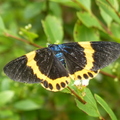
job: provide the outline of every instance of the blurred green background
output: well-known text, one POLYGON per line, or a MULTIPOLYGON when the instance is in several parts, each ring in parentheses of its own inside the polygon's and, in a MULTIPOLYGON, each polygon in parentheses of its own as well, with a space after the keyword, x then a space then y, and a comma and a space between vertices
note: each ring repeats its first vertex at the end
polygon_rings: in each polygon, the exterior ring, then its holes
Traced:
MULTIPOLYGON (((48 43, 61 43, 75 41, 107 41, 120 42, 120 4, 120 0, 84 0, 86 1, 78 0, 19 0, 21 1, 13 0, 0 0, 0 59, 0 120, 84 120, 97 120, 98 118, 91 117, 89 116, 79 109, 77 107, 74 100, 74 97, 68 94, 61 92, 56 92, 56 93, 48 91, 42 88, 40 84, 30 84, 20 83, 10 80, 3 72, 3 68, 6 63, 20 56, 25 54, 30 51, 37 49, 37 48, 33 46, 20 41, 17 39, 13 38, 13 36, 24 39, 28 40, 30 42, 35 43, 42 47, 46 47, 48 43), (4 33, 7 33, 12 36, 8 36, 4 33), (51 30, 53 33, 49 34, 51 30)), ((117 77, 117 78, 113 78, 109 75, 104 75, 99 73, 97 77, 90 81, 88 88, 92 91, 93 95, 95 93, 99 95, 107 102, 110 107, 114 112, 118 119, 120 119, 120 81, 118 78, 120 78, 120 58, 117 61, 102 70, 103 71, 117 77)), ((109 120, 110 119, 107 113, 98 105, 100 111, 105 120, 109 120)))

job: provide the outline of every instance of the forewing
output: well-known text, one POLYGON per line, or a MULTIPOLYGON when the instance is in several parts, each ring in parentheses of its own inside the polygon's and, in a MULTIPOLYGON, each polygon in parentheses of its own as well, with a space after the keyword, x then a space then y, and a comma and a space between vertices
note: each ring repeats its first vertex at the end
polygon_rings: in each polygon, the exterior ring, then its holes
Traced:
POLYGON ((12 79, 16 81, 22 82, 33 83, 42 82, 44 78, 45 80, 46 78, 46 77, 49 72, 50 66, 51 68, 52 60, 53 60, 51 55, 52 53, 47 50, 49 49, 45 48, 42 48, 44 49, 39 49, 35 51, 33 51, 12 61, 7 64, 4 68, 4 71, 8 77, 9 76, 12 79))
POLYGON ((78 43, 68 43, 64 44, 64 47, 62 47, 63 52, 65 57, 67 66, 72 78, 75 80, 78 79, 90 79, 94 77, 95 77, 99 70, 100 69, 108 65, 115 60, 120 56, 120 44, 111 42, 80 42, 78 43))
POLYGON ((41 83, 42 86, 47 89, 51 91, 57 91, 61 90, 66 87, 70 80, 68 73, 61 63, 54 55, 52 51, 51 50, 47 48, 42 48, 44 49, 39 49, 35 51, 29 53, 14 60, 9 63, 4 67, 4 71, 8 77, 9 76, 12 79, 16 81, 22 82, 33 83, 41 83))
MULTIPOLYGON (((120 45, 119 43, 111 42, 92 42, 90 43, 92 48, 94 51, 93 56, 92 54, 93 58, 93 66, 91 70, 97 70, 107 66, 108 65, 113 62, 118 58, 120 57, 120 45)), ((86 52, 86 54, 90 54, 88 53, 86 52)))

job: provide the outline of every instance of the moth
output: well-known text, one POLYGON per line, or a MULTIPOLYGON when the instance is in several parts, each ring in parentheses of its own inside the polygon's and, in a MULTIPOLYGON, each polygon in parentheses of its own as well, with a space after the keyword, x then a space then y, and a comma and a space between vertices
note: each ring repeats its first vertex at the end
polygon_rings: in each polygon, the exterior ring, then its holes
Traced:
POLYGON ((50 44, 48 47, 36 50, 26 54, 10 62, 4 67, 4 71, 6 75, 15 81, 29 83, 39 83, 46 89, 52 91, 59 91, 67 87, 71 80, 71 79, 76 80, 80 80, 91 79, 96 76, 100 69, 107 66, 108 65, 112 62, 116 60, 120 55, 120 45, 119 43, 111 42, 104 42, 100 41, 102 42, 75 42, 60 44, 59 45, 55 44, 50 44))

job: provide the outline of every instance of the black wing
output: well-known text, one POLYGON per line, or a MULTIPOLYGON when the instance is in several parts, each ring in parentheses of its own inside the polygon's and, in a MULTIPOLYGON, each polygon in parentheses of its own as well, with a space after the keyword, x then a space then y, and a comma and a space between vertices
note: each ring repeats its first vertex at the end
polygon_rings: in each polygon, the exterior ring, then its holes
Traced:
POLYGON ((49 90, 54 91, 62 90, 63 88, 67 87, 67 85, 69 82, 69 77, 68 73, 61 63, 56 59, 53 53, 50 49, 46 48, 42 48, 44 49, 39 49, 35 51, 29 53, 14 60, 10 62, 4 67, 4 71, 8 77, 9 76, 12 79, 16 81, 22 82, 33 83, 41 83, 43 87, 49 90))
POLYGON ((93 56, 94 61, 93 64, 92 70, 97 70, 107 66, 108 65, 113 62, 118 58, 120 57, 120 45, 119 43, 111 42, 91 42, 91 46, 94 51, 93 56))
POLYGON ((44 79, 49 72, 49 70, 51 66, 53 59, 51 59, 52 55, 51 57, 51 51, 49 54, 48 51, 45 47, 44 49, 40 49, 35 51, 33 51, 14 60, 10 62, 4 67, 4 71, 8 77, 9 76, 12 79, 16 81, 23 82, 34 83, 43 81, 43 77, 44 79), (39 72, 41 77, 37 76, 37 72, 39 72), (37 59, 38 58, 40 59, 37 59))
POLYGON ((63 52, 65 57, 67 66, 72 78, 76 80, 77 79, 90 79, 92 78, 98 73, 99 69, 100 69, 108 65, 112 62, 116 60, 120 55, 120 44, 111 42, 80 42, 76 43, 69 43, 63 44, 64 47, 62 49, 63 52))

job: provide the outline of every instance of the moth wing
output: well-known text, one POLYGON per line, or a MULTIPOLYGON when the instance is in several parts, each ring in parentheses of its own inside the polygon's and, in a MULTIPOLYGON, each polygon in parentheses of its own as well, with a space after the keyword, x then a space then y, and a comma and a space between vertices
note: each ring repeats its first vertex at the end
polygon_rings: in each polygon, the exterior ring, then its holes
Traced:
MULTIPOLYGON (((104 42, 100 41, 102 42, 92 42, 90 43, 91 47, 94 51, 93 56, 92 54, 93 58, 93 65, 92 70, 97 70, 107 66, 108 65, 113 62, 118 58, 120 57, 120 45, 119 43, 111 42, 104 42)), ((86 51, 86 54, 89 54, 89 51, 86 51)), ((89 61, 89 58, 88 59, 89 61)))
POLYGON ((9 76, 12 79, 16 81, 22 82, 33 83, 41 83, 42 86, 47 89, 51 91, 57 91, 61 90, 66 87, 69 82, 70 79, 68 73, 61 63, 57 59, 54 55, 52 51, 51 50, 47 48, 42 48, 44 49, 39 49, 35 51, 29 53, 14 60, 10 62, 4 67, 4 71, 8 77, 9 76))
POLYGON ((43 87, 51 91, 59 91, 67 87, 70 81, 69 73, 68 72, 59 60, 54 56, 53 58, 53 62, 51 66, 50 71, 46 79, 46 80, 41 83, 43 87))
POLYGON ((53 58, 52 60, 51 52, 48 53, 48 49, 46 48, 42 48, 44 49, 38 49, 40 50, 33 51, 14 60, 10 62, 4 67, 4 71, 8 77, 9 76, 12 79, 16 81, 22 82, 33 83, 37 83, 43 81, 43 79, 45 79, 47 74, 49 73, 49 70, 51 66, 52 62, 53 58))
POLYGON ((111 42, 81 42, 77 43, 68 43, 64 44, 64 47, 63 52, 65 56, 67 66, 69 73, 70 71, 71 76, 74 80, 79 79, 90 79, 96 76, 99 70, 100 69, 108 65, 112 62, 116 60, 120 55, 120 44, 111 42))

